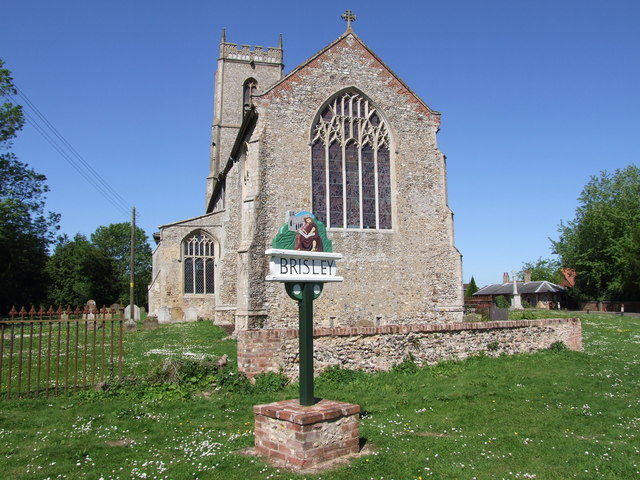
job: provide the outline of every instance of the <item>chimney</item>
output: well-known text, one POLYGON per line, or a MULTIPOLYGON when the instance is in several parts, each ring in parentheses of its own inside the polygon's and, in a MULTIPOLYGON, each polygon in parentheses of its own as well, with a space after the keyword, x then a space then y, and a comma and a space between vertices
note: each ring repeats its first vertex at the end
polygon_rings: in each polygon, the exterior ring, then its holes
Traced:
POLYGON ((509 283, 510 281, 509 273, 508 272, 504 272, 503 275, 503 283, 509 283))
POLYGON ((525 270, 524 273, 524 282, 526 283, 531 282, 531 270, 525 270))

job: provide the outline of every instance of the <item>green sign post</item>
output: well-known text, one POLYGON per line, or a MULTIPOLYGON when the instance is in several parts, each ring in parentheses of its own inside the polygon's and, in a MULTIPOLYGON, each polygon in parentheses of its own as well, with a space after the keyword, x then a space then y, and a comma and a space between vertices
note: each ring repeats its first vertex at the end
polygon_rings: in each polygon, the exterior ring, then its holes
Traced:
POLYGON ((272 242, 273 248, 264 252, 270 257, 268 281, 284 283, 287 294, 299 304, 299 360, 300 406, 310 406, 314 404, 313 331, 313 302, 321 295, 325 282, 341 282, 343 278, 336 275, 336 261, 342 258, 341 254, 331 252, 332 244, 327 238, 325 226, 307 211, 293 216, 291 211, 286 222, 272 242))
POLYGON ((285 283, 285 287, 291 298, 298 301, 299 311, 299 378, 300 404, 304 406, 309 406, 314 404, 314 379, 313 356, 313 302, 316 297, 313 290, 322 290, 322 283, 301 282, 303 283, 285 283))

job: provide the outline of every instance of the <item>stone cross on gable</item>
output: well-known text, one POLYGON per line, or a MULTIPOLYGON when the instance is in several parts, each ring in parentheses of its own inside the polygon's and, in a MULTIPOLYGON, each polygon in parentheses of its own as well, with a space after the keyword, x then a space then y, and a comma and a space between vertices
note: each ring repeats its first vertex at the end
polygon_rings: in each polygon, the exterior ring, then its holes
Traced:
POLYGON ((347 22, 347 30, 351 29, 351 23, 355 21, 357 17, 356 16, 351 10, 347 10, 342 14, 341 18, 347 22))

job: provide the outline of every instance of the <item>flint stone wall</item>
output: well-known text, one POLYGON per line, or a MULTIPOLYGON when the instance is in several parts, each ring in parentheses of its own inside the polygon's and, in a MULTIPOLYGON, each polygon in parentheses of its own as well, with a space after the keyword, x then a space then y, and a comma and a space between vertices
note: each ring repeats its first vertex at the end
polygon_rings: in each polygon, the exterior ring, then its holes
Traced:
MULTIPOLYGON (((582 351, 582 332, 580 318, 467 323, 392 325, 377 327, 320 328, 314 330, 314 374, 320 374, 327 366, 334 365, 371 372, 388 370, 405 359, 411 354, 418 365, 434 364, 446 360, 460 360, 481 352, 490 355, 530 353, 548 348, 556 341, 564 342, 570 350, 582 351)), ((238 344, 238 365, 240 370, 250 377, 268 371, 276 372, 282 369, 283 373, 295 380, 298 376, 298 329, 269 329, 265 330, 249 330, 237 332, 238 344)))

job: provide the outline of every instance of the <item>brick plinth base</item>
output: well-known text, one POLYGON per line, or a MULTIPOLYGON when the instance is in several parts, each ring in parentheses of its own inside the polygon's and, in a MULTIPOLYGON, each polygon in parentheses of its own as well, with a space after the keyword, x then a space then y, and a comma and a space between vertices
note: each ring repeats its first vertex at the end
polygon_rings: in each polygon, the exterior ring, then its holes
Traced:
POLYGON ((359 447, 359 418, 360 406, 336 401, 322 400, 312 406, 300 406, 298 399, 282 401, 270 404, 254 406, 255 428, 255 449, 259 453, 296 467, 310 467, 347 455, 358 453, 359 447))

